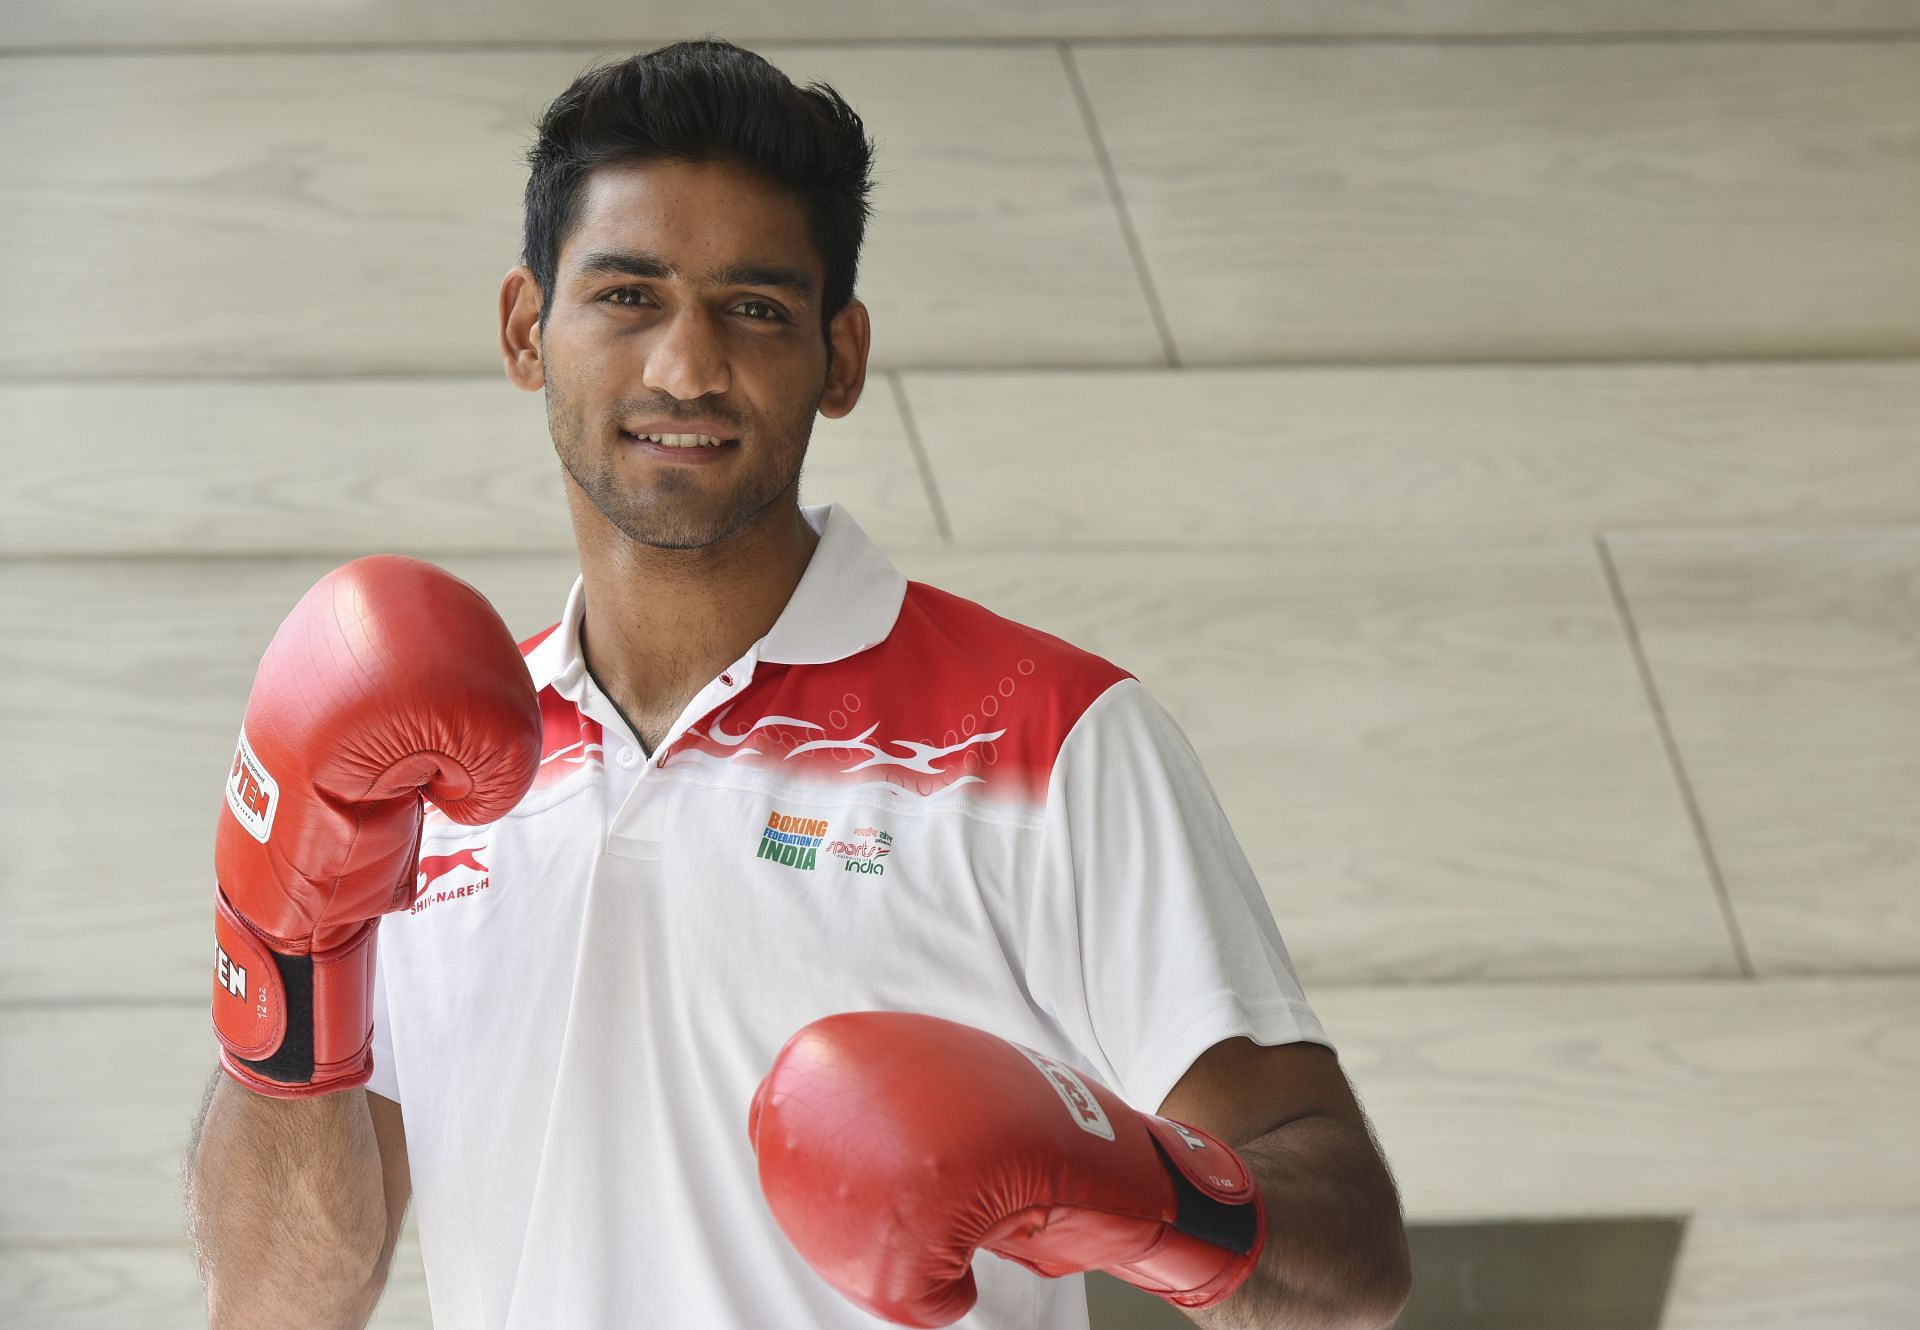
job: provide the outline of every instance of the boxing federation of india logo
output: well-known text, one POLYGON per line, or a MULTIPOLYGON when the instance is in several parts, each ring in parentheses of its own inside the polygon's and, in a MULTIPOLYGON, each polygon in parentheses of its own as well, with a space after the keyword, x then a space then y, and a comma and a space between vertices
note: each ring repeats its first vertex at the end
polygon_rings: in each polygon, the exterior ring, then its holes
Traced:
POLYGON ((843 859, 843 871, 884 876, 887 867, 880 861, 891 852, 892 838, 890 834, 875 827, 859 827, 850 832, 855 841, 834 840, 826 848, 830 854, 843 859))
POLYGON ((762 834, 756 857, 770 860, 798 870, 811 870, 815 866, 817 852, 825 838, 828 825, 826 820, 792 816, 775 811, 771 812, 762 834))

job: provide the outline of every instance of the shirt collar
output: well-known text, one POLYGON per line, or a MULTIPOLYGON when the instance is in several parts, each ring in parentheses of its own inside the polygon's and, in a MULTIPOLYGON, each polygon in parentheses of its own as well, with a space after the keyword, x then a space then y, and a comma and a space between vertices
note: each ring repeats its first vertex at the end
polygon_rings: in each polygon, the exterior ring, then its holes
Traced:
MULTIPOLYGON (((905 597, 906 579, 843 507, 832 503, 800 508, 804 518, 820 537, 800 580, 774 625, 748 652, 748 659, 781 664, 822 664, 843 659, 884 641, 892 630, 905 597)), ((586 672, 579 644, 584 607, 584 577, 575 577, 559 623, 526 656, 535 689, 556 685, 564 692, 586 672)))

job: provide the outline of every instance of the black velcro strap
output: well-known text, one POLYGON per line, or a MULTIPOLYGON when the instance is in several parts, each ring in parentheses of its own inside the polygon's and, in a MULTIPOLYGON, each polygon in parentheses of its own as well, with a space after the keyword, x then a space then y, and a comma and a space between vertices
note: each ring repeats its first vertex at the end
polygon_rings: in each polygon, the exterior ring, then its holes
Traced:
POLYGON ((286 1032, 278 1049, 267 1058, 259 1060, 235 1059, 242 1065, 266 1079, 285 1084, 311 1084, 314 1072, 314 1052, 312 960, 310 955, 287 955, 268 950, 278 969, 286 1006, 286 1032))
POLYGON ((1153 1140, 1175 1188, 1177 1209, 1174 1226, 1178 1231, 1243 1256, 1251 1251, 1257 1230, 1257 1217, 1253 1203, 1229 1204, 1207 1194, 1195 1186, 1169 1158, 1158 1140, 1153 1140))

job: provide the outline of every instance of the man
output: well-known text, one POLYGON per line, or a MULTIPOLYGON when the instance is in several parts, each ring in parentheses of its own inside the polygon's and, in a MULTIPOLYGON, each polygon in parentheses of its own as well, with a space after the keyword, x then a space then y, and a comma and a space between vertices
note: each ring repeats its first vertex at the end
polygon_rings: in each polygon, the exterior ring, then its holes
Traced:
MULTIPOLYGON (((1405 1301, 1409 1273, 1396 1193, 1263 899, 1190 748, 1166 712, 1122 668, 898 573, 839 506, 799 507, 797 485, 815 414, 846 416, 863 390, 871 327, 853 291, 871 148, 854 113, 820 84, 801 92, 751 53, 714 41, 680 44, 584 75, 549 108, 531 159, 526 253, 500 290, 501 350, 512 383, 544 394, 582 568, 556 625, 521 645, 538 701, 542 750, 530 792, 489 823, 426 810, 416 890, 380 925, 366 1098, 283 1147, 379 1158, 384 1223, 367 1276, 339 1275, 356 1315, 375 1299, 411 1191, 437 1327, 877 1325, 811 1269, 770 1215, 747 1134, 750 1102, 789 1035, 835 1012, 925 1013, 984 1033, 1113 1092, 1103 1103, 1179 1122, 1236 1149, 1259 1192, 1266 1237, 1224 1300, 1187 1314, 1206 1326, 1383 1326, 1405 1301)), ((1080 1279, 1047 1278, 983 1251, 972 1262, 979 1300, 961 1324, 999 1329, 1086 1325, 1080 1279)), ((365 1175, 339 1222, 365 1231, 365 1175)))

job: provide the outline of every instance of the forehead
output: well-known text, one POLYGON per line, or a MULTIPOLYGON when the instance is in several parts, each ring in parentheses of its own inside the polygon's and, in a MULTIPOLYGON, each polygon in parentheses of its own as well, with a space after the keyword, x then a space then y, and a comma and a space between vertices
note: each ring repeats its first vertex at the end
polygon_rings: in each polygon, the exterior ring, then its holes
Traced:
POLYGON ((664 162, 602 167, 592 173, 583 192, 579 219, 564 244, 559 264, 563 278, 576 276, 582 263, 595 253, 644 251, 661 256, 679 269, 680 279, 699 282, 720 270, 745 263, 789 265, 809 275, 809 284, 816 295, 823 276, 807 225, 806 209, 799 199, 730 162, 664 162))

